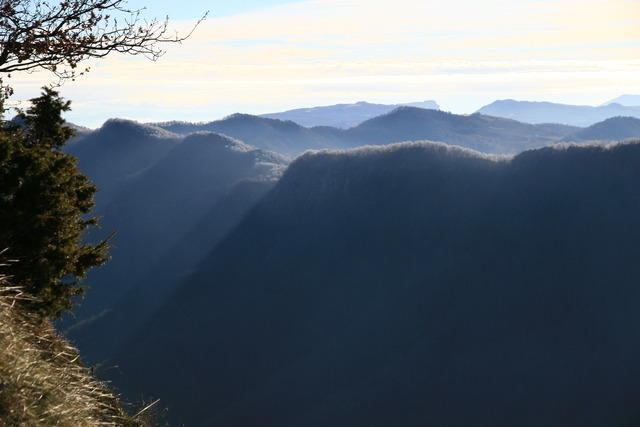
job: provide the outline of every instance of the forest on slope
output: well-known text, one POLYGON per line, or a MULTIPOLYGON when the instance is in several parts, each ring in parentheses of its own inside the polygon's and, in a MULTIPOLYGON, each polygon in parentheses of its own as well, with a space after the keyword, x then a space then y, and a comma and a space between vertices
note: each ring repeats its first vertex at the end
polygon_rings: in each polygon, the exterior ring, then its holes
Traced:
POLYGON ((640 290, 636 287, 640 204, 635 185, 639 177, 640 143, 565 145, 526 151, 513 157, 493 156, 436 143, 417 142, 339 152, 308 153, 294 161, 277 184, 205 258, 172 297, 127 344, 115 359, 125 377, 111 377, 131 395, 142 389, 154 390, 172 409, 174 420, 195 425, 229 424, 252 425, 390 425, 519 425, 524 418, 533 425, 566 426, 630 425, 638 420, 635 390, 640 374, 637 370, 640 290))
MULTIPOLYGON (((102 230, 93 231, 89 238, 98 241, 114 232, 112 259, 107 265, 91 273, 86 282, 91 290, 74 313, 66 318, 61 327, 82 349, 84 356, 92 363, 107 363, 156 310, 183 284, 217 243, 238 223, 273 186, 290 161, 287 157, 252 147, 232 138, 201 129, 211 127, 207 125, 186 129, 169 128, 187 133, 182 135, 154 126, 123 120, 110 120, 97 130, 80 134, 65 150, 79 158, 79 167, 99 188, 96 212, 104 217, 102 230)), ((587 137, 592 130, 551 124, 534 126, 480 115, 464 116, 415 108, 403 107, 347 130, 320 128, 307 129, 288 122, 245 115, 232 117, 213 127, 236 137, 244 136, 260 147, 273 147, 272 140, 290 141, 287 146, 275 145, 286 153, 299 152, 318 147, 316 137, 307 140, 306 133, 319 131, 343 136, 334 140, 336 149, 368 144, 382 144, 409 139, 433 138, 489 151, 520 151, 526 147, 546 145, 561 138, 571 140, 577 135, 587 137), (267 125, 273 132, 261 132, 267 125)), ((603 123, 597 136, 621 136, 618 126, 603 123)))
MULTIPOLYGON (((598 107, 508 100, 497 101, 468 116, 440 111, 432 101, 401 106, 362 103, 285 111, 262 117, 239 113, 207 123, 174 122, 147 124, 113 118, 96 130, 68 124, 62 116, 72 107, 55 89, 89 72, 88 64, 117 52, 157 60, 167 52, 160 47, 186 41, 209 14, 193 19, 186 4, 163 4, 180 14, 182 34, 125 0, 8 0, 0 6, 0 342, 0 425, 141 425, 155 403, 138 411, 123 403, 110 386, 115 383, 130 401, 159 396, 175 424, 262 426, 553 426, 620 427, 640 425, 637 391, 640 380, 639 214, 640 108, 637 95, 624 95, 598 107), (35 99, 13 98, 14 89, 31 91, 42 70, 52 79, 35 99), (2 116, 18 105, 16 118, 2 116)), ((564 8, 531 5, 496 15, 503 5, 480 5, 460 21, 459 4, 442 4, 447 13, 412 5, 373 6, 374 13, 322 8, 329 1, 300 2, 271 9, 263 4, 276 2, 247 2, 221 20, 189 51, 166 64, 164 80, 127 61, 110 62, 91 90, 77 92, 85 119, 117 104, 121 114, 154 117, 159 112, 209 108, 218 94, 226 105, 285 105, 283 99, 322 99, 366 93, 379 99, 404 99, 433 81, 453 99, 466 95, 478 99, 498 84, 502 95, 518 92, 537 96, 563 89, 574 100, 633 86, 633 63, 623 49, 600 49, 605 45, 629 47, 629 2, 588 7, 587 13, 567 21, 564 8), (496 43, 494 23, 502 20, 509 43, 496 43), (123 66, 129 78, 111 83, 123 66), (380 33, 380 22, 395 24, 380 33)))

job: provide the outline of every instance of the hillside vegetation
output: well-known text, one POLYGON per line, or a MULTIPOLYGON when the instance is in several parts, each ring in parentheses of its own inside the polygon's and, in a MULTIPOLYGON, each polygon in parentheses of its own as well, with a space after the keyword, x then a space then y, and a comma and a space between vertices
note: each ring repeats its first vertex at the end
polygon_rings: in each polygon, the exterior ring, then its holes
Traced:
MULTIPOLYGON (((216 246, 272 187, 288 163, 288 158, 246 144, 237 139, 205 131, 214 129, 263 147, 269 146, 295 152, 323 146, 322 139, 329 145, 344 148, 370 144, 384 144, 398 140, 440 140, 490 152, 505 152, 554 143, 561 138, 572 139, 582 128, 551 124, 533 125, 477 114, 466 116, 403 106, 348 130, 324 127, 308 129, 291 122, 238 114, 221 121, 198 125, 174 123, 165 129, 121 119, 108 120, 101 128, 78 137, 66 150, 79 158, 79 167, 100 189, 97 198, 96 213, 103 216, 102 229, 92 233, 93 240, 100 240, 116 230, 111 262, 90 274, 86 282, 91 291, 62 325, 63 330, 82 349, 83 357, 91 363, 102 363, 115 355, 149 318, 155 310, 163 305, 216 246)), ((615 127, 605 126, 605 133, 615 131, 615 127)))
POLYGON ((640 381, 640 295, 639 282, 640 198, 638 194, 640 143, 561 145, 523 152, 515 156, 494 156, 437 143, 419 142, 335 152, 306 153, 293 162, 276 185, 205 258, 172 297, 131 340, 115 361, 124 376, 113 380, 134 397, 141 390, 152 390, 171 408, 175 422, 206 426, 395 426, 590 427, 639 425, 637 386, 640 381))
POLYGON ((124 411, 117 396, 111 392, 105 384, 94 379, 90 370, 80 362, 77 350, 55 332, 50 323, 30 314, 21 306, 16 304, 17 300, 26 298, 19 290, 8 286, 4 277, 0 277, 0 362, 0 426, 103 426, 108 425, 141 426, 147 424, 141 420, 132 418, 124 411))

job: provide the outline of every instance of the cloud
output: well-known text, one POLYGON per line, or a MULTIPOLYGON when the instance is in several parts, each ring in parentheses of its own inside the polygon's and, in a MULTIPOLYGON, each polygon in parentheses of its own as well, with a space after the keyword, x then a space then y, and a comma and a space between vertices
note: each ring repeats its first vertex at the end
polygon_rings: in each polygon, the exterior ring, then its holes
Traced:
MULTIPOLYGON (((640 47, 640 2, 624 0, 507 1, 503 0, 395 1, 312 0, 268 8, 245 14, 209 19, 185 44, 169 47, 167 55, 155 64, 136 58, 113 57, 95 64, 91 74, 64 88, 66 95, 83 104, 99 99, 99 104, 122 105, 112 110, 112 115, 121 115, 137 104, 149 104, 139 116, 169 119, 163 111, 183 111, 183 119, 210 119, 239 110, 256 113, 303 105, 364 100, 394 102, 436 98, 445 106, 459 111, 471 111, 494 98, 511 97, 535 99, 560 97, 559 89, 565 90, 564 102, 597 103, 625 92, 631 92, 640 84, 638 54, 640 47)), ((17 85, 20 92, 31 95, 42 82, 43 74, 22 78, 17 85)), ((193 22, 177 22, 178 28, 189 28, 193 22)))

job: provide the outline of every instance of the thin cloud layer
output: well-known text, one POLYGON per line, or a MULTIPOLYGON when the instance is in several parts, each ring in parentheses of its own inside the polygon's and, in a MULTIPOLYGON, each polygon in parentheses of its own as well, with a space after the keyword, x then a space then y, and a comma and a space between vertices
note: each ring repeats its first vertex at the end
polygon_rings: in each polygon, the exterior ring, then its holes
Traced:
MULTIPOLYGON (((480 2, 465 0, 419 2, 402 0, 390 4, 386 1, 313 0, 267 8, 244 14, 210 19, 183 45, 171 47, 164 58, 154 64, 141 59, 115 58, 96 64, 91 74, 64 89, 67 96, 77 101, 78 111, 72 118, 95 126, 104 118, 115 115, 143 119, 211 119, 236 111, 263 113, 292 107, 364 100, 383 102, 403 102, 431 98, 438 100, 446 109, 469 112, 494 99, 508 97, 595 104, 631 90, 639 85, 640 2, 620 0, 503 1, 495 0, 480 2)), ((16 80, 20 94, 31 95, 42 82, 43 74, 16 80)), ((184 21, 176 25, 187 28, 193 23, 184 21)))

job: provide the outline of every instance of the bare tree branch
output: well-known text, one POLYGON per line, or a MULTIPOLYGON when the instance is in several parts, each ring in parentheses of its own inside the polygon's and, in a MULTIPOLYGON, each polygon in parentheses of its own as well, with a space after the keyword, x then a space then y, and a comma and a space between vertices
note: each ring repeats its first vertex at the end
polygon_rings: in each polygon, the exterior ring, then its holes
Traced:
POLYGON ((187 39, 206 17, 206 12, 187 34, 171 33, 168 28, 168 18, 147 20, 142 17, 142 9, 136 10, 127 7, 127 0, 0 0, 0 76, 14 72, 45 70, 52 72, 62 81, 84 74, 88 69, 79 70, 78 65, 89 58, 101 58, 115 52, 133 55, 141 55, 155 61, 165 53, 161 46, 165 43, 179 43, 187 39))

